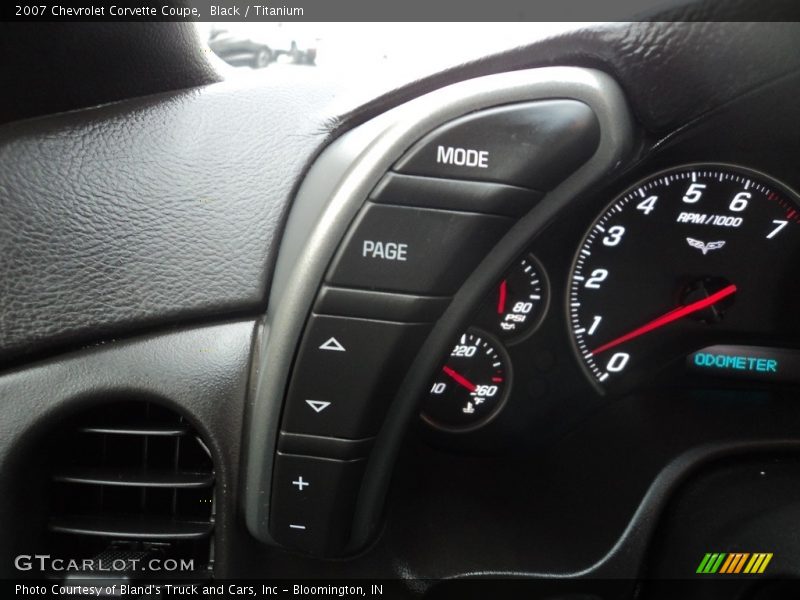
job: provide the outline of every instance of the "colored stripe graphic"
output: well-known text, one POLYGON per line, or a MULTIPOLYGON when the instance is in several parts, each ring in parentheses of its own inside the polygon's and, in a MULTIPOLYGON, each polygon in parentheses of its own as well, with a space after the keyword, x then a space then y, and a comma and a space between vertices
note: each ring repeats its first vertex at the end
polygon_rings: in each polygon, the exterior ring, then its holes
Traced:
POLYGON ((727 573, 733 564, 735 564, 738 558, 738 554, 732 553, 728 554, 727 558, 724 562, 720 569, 719 573, 727 573))
POLYGON ((773 557, 773 553, 754 553, 751 559, 743 573, 758 574, 764 573, 767 566, 773 557))
POLYGON ((717 573, 718 570, 726 556, 726 553, 719 553, 718 557, 714 563, 710 565, 709 573, 717 573))
POLYGON ((744 553, 742 554, 741 554, 740 558, 735 568, 732 572, 736 573, 736 574, 740 573, 745 564, 746 560, 750 557, 750 553, 744 553))
POLYGON ((725 574, 739 573, 743 567, 747 559, 751 555, 748 553, 731 553, 723 565, 719 572, 725 574))
POLYGON ((707 553, 701 562, 696 572, 706 574, 712 574, 716 573, 726 556, 726 553, 707 553))
POLYGON ((697 568, 695 573, 702 574, 761 574, 765 572, 767 566, 773 557, 773 553, 706 553, 697 568))
POLYGON ((705 572, 705 568, 710 559, 711 555, 710 553, 706 553, 696 571, 696 573, 703 573, 705 572))

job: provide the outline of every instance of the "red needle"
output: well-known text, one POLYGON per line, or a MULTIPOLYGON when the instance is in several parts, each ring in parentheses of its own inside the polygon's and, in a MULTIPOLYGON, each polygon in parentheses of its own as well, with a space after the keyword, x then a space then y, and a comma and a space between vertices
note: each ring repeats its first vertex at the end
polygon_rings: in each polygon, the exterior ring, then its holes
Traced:
POLYGON ((497 312, 502 315, 505 311, 505 308, 507 296, 507 281, 503 280, 500 285, 499 291, 499 295, 497 307, 497 312))
POLYGON ((705 298, 684 306, 680 306, 638 328, 594 349, 590 354, 595 355, 661 327, 703 309, 711 306, 724 298, 729 296, 737 291, 736 285, 731 284, 705 298))
POLYGON ((459 384, 468 390, 468 391, 473 392, 477 389, 477 386, 468 380, 460 374, 449 367, 444 365, 443 370, 445 373, 459 384))

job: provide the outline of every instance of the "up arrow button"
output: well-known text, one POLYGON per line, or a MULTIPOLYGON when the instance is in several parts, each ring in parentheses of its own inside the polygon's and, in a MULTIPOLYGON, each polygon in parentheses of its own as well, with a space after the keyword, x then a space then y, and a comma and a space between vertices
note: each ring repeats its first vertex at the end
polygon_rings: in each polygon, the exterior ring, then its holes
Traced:
POLYGON ((346 352, 345 348, 335 337, 331 337, 321 345, 319 347, 320 350, 333 351, 346 352))

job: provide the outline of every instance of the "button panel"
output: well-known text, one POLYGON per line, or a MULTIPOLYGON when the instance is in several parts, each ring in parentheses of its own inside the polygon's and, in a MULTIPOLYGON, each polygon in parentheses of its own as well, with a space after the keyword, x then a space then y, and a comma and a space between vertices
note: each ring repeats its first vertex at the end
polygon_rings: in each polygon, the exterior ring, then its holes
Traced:
POLYGON ((277 452, 274 464, 271 501, 270 528, 273 538, 283 545, 319 555, 342 552, 347 542, 358 489, 365 464, 364 460, 346 461, 286 454, 277 452))
POLYGON ((387 406, 430 328, 428 324, 414 324, 314 315, 309 320, 296 363, 284 410, 283 429, 288 432, 354 439, 374 436, 381 423, 387 406))
POLYGON ((401 292, 415 294, 452 295, 514 222, 509 218, 470 213, 400 207, 367 203, 351 228, 335 257, 328 276, 328 283, 339 286, 401 292))
POLYGON ((413 175, 494 182, 541 190, 549 190, 562 181, 593 155, 600 141, 600 127, 596 116, 588 105, 574 100, 550 100, 544 101, 514 104, 476 112, 443 125, 417 143, 393 168, 398 172, 413 175))
MULTIPOLYGON (((377 435, 382 431, 395 434, 411 414, 411 394, 403 398, 408 404, 391 407, 404 417, 395 422, 386 422, 387 409, 428 335, 457 292, 462 300, 476 300, 477 289, 461 289, 466 280, 519 218, 525 218, 545 194, 586 162, 582 185, 619 162, 618 140, 627 141, 628 117, 614 84, 598 72, 558 69, 558 81, 550 81, 548 69, 491 76, 481 90, 469 81, 459 93, 431 94, 419 102, 433 102, 424 119, 433 124, 421 138, 418 122, 399 123, 382 133, 345 134, 321 154, 298 192, 278 259, 283 285, 274 287, 267 316, 265 343, 250 431, 246 512, 247 525, 257 538, 320 556, 332 556, 364 547, 379 523, 380 492, 393 448, 377 435), (619 123, 623 136, 600 136, 599 123, 619 123), (392 149, 377 157, 375 140, 384 138, 392 149), (368 461, 377 461, 368 481, 361 482, 368 461), (355 215, 343 237, 341 231, 349 215, 355 215), (366 169, 352 168, 367 156, 366 169)), ((436 341, 441 344, 452 323, 441 323, 436 341)), ((492 257, 509 259, 509 242, 492 257)), ((488 273, 475 273, 475 281, 487 286, 488 273)), ((528 218, 532 232, 540 225, 528 218)))

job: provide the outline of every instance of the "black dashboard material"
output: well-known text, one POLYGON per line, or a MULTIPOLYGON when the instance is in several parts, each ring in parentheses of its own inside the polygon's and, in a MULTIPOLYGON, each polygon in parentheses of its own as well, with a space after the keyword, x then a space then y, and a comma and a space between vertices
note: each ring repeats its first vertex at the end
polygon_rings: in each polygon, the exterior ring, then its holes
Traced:
POLYGON ((0 53, 8 58, 0 66, 0 76, 6 88, 15 90, 0 97, 0 123, 90 107, 137 97, 213 84, 223 79, 200 46, 193 24, 177 22, 150 23, 144 26, 131 26, 125 23, 73 23, 66 28, 61 24, 40 21, 35 23, 0 23, 0 53))
POLYGON ((333 92, 273 81, 255 88, 222 84, 100 107, 85 111, 4 125, 0 150, 0 204, 2 211, 3 260, 0 361, 18 363, 37 355, 157 327, 243 314, 255 315, 263 308, 274 256, 274 247, 291 194, 308 161, 327 135, 322 106, 333 98, 333 92), (284 104, 276 101, 289 87, 294 98, 284 104))

